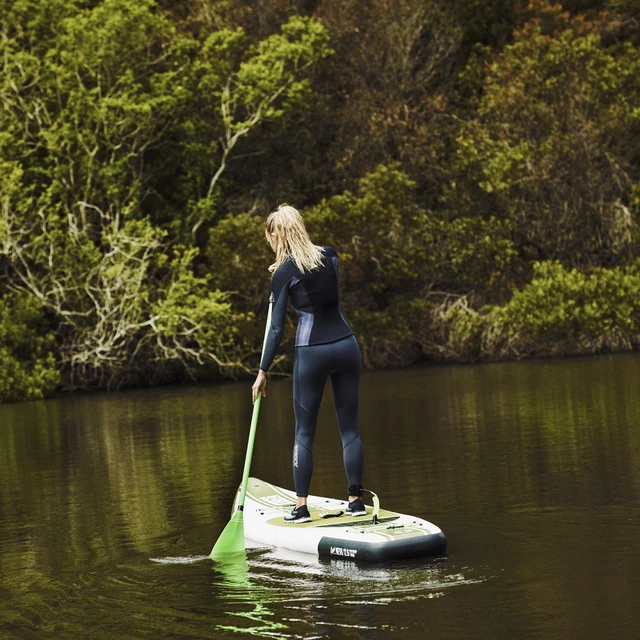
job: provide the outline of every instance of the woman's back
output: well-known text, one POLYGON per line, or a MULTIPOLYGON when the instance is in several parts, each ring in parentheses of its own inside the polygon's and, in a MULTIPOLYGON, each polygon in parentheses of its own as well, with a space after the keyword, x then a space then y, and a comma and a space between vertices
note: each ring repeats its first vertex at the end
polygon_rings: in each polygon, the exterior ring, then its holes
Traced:
POLYGON ((353 334, 340 309, 338 282, 338 260, 336 252, 332 247, 323 247, 322 267, 309 271, 301 272, 292 260, 288 260, 279 267, 273 276, 271 299, 273 305, 272 326, 267 338, 265 353, 260 368, 267 372, 285 329, 287 304, 289 299, 299 316, 299 321, 296 336, 296 347, 329 343, 353 334))

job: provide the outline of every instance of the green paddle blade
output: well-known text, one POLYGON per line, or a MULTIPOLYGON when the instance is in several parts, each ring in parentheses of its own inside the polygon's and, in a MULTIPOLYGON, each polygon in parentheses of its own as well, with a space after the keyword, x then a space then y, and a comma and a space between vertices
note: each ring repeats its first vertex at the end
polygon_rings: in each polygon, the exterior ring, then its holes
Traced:
POLYGON ((211 559, 216 560, 228 560, 235 556, 240 556, 245 557, 244 520, 242 510, 236 510, 231 519, 227 524, 215 544, 210 554, 211 559))

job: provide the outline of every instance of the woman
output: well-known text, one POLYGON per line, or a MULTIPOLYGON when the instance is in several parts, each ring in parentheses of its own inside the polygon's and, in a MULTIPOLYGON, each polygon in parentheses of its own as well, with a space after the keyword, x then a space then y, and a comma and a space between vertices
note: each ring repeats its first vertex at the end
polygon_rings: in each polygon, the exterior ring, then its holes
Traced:
POLYGON ((269 215, 265 223, 265 236, 276 256, 275 262, 269 269, 273 272, 271 297, 272 315, 259 372, 252 388, 253 403, 260 392, 266 398, 267 374, 284 333, 289 299, 299 316, 295 347, 293 382, 294 408, 296 423, 293 463, 294 480, 297 498, 296 507, 284 519, 295 524, 312 520, 306 505, 313 468, 312 449, 319 409, 327 377, 331 378, 338 423, 342 439, 344 464, 348 480, 349 504, 346 511, 354 516, 367 514, 362 499, 362 481, 364 458, 357 420, 361 357, 356 339, 340 311, 338 285, 338 259, 334 248, 316 246, 310 240, 301 215, 294 207, 283 205, 269 215))

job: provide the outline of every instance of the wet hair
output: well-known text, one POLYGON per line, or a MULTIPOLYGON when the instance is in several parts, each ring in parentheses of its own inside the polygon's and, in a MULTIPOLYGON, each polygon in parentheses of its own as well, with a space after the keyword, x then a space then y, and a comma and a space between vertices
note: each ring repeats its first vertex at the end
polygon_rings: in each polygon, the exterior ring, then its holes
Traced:
POLYGON ((310 271, 319 268, 322 264, 322 248, 312 243, 307 232, 302 216, 297 209, 289 205, 282 204, 265 219, 265 228, 275 239, 275 248, 276 258, 275 263, 276 269, 290 258, 296 265, 301 272, 310 271))

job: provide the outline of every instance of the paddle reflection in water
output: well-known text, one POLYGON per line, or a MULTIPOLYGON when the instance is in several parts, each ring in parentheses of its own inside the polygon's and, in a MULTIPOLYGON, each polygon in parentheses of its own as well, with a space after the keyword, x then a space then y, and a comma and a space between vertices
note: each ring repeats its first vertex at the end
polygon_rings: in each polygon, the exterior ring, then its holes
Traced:
POLYGON ((259 624, 247 626, 223 624, 216 626, 221 630, 284 638, 297 637, 301 627, 316 629, 323 634, 314 637, 327 637, 331 627, 359 630, 396 630, 409 629, 404 624, 381 624, 371 605, 384 606, 393 603, 441 597, 445 590, 455 586, 468 585, 481 581, 448 572, 445 558, 378 565, 358 565, 348 560, 332 559, 314 559, 311 555, 280 549, 250 549, 247 561, 236 563, 214 563, 213 571, 218 576, 215 581, 219 597, 235 607, 224 612, 259 624), (274 620, 274 610, 279 612, 274 620), (237 607, 246 604, 246 609, 237 607))
MULTIPOLYGON (((405 631, 411 628, 404 624, 381 623, 375 609, 380 606, 441 597, 448 588, 480 582, 483 578, 469 578, 460 573, 453 574, 448 570, 446 558, 426 559, 381 565, 359 565, 347 560, 335 559, 316 559, 310 555, 282 549, 249 548, 246 561, 213 562, 213 592, 226 620, 214 625, 217 631, 273 638, 317 638, 334 637, 331 628, 358 631, 405 631), (237 623, 231 625, 230 620, 236 619, 237 623)), ((210 562, 208 556, 153 558, 153 562, 166 565, 210 562)))

